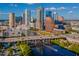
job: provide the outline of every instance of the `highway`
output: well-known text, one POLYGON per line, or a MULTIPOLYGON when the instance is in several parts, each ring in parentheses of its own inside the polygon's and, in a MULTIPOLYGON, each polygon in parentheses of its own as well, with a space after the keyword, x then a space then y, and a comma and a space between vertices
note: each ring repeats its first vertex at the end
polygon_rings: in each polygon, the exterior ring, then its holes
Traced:
POLYGON ((79 34, 64 34, 66 35, 62 35, 60 36, 66 37, 67 40, 72 42, 76 42, 79 43, 79 34))
POLYGON ((49 39, 47 40, 51 39, 58 38, 62 37, 67 39, 69 41, 73 41, 79 43, 79 34, 65 34, 56 36, 55 35, 51 36, 32 36, 20 37, 16 37, 12 38, 14 37, 10 38, 0 38, 0 42, 13 42, 20 41, 24 41, 31 40, 29 41, 34 40, 45 40, 49 39))
POLYGON ((0 38, 0 42, 12 42, 21 41, 34 40, 44 40, 48 39, 59 38, 61 36, 49 36, 51 37, 47 36, 27 36, 25 37, 18 37, 14 38, 16 37, 12 38, 0 38))

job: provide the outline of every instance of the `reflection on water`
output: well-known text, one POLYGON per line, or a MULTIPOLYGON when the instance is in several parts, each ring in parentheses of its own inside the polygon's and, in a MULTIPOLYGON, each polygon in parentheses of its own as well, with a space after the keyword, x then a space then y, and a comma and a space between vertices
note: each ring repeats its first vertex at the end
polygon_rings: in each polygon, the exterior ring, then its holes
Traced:
POLYGON ((76 54, 68 50, 56 45, 53 45, 49 46, 45 46, 38 48, 40 47, 34 48, 32 48, 33 54, 36 56, 75 56, 76 54))
MULTIPOLYGON (((61 47, 57 45, 42 45, 44 46, 40 46, 32 48, 32 52, 34 56, 76 56, 76 54, 68 50, 61 47)), ((3 45, 2 43, 3 47, 7 48, 11 45, 8 43, 3 43, 3 45)), ((15 44, 14 42, 13 44, 15 44)))

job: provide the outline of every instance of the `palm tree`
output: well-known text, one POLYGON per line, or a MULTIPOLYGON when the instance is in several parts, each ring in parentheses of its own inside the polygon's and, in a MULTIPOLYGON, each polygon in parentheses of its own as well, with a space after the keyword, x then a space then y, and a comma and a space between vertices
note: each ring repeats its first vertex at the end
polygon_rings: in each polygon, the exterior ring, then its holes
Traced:
POLYGON ((25 56, 30 55, 31 51, 30 47, 24 42, 22 42, 17 46, 20 51, 19 52, 20 55, 25 56))
POLYGON ((8 56, 12 56, 13 54, 13 49, 12 48, 8 48, 8 56))

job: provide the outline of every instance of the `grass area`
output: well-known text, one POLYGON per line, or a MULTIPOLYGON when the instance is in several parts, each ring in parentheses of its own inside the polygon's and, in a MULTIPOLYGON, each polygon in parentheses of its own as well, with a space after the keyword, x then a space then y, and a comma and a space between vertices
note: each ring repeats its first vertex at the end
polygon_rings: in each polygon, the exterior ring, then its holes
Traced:
POLYGON ((75 43, 70 46, 72 47, 67 48, 70 50, 78 54, 79 56, 79 44, 75 44, 75 43))
POLYGON ((56 44, 60 46, 69 50, 79 55, 79 43, 70 42, 66 40, 62 39, 57 39, 50 41, 53 43, 51 44, 56 44))
POLYGON ((53 36, 52 35, 50 32, 42 31, 37 32, 41 35, 49 36, 53 36))

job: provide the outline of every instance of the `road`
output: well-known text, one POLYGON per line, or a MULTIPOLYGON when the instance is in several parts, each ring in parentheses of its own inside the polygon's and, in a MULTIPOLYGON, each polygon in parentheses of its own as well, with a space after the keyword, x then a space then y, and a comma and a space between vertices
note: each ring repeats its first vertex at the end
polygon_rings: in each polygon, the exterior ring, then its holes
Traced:
POLYGON ((61 36, 49 36, 51 37, 47 36, 28 36, 24 37, 20 37, 8 38, 3 39, 5 38, 2 39, 1 37, 0 42, 13 42, 20 41, 33 40, 44 40, 48 39, 59 38, 61 36))
POLYGON ((64 34, 66 35, 62 35, 60 36, 66 37, 67 40, 73 42, 71 41, 79 43, 79 34, 64 34))
POLYGON ((50 39, 63 37, 67 39, 69 41, 73 41, 79 43, 79 34, 62 34, 64 35, 53 36, 55 35, 51 36, 32 36, 20 37, 9 38, 5 38, 4 40, 4 38, 0 38, 0 42, 13 42, 20 41, 33 40, 43 40, 50 39))

